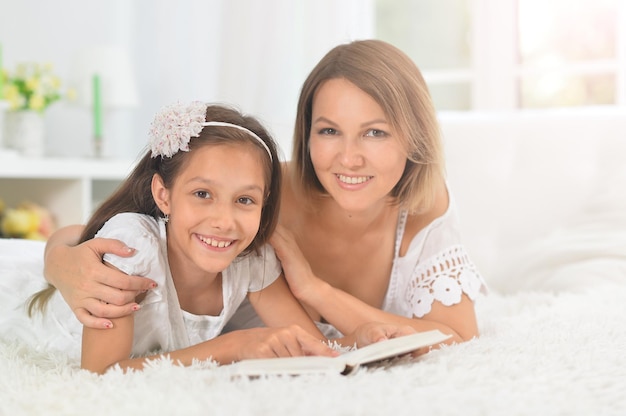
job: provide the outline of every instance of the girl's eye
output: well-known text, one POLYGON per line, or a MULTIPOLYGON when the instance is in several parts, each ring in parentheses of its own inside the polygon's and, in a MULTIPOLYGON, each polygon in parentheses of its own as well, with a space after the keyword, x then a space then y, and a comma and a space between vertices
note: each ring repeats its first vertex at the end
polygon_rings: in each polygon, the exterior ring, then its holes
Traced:
POLYGON ((211 198, 211 196, 209 192, 205 191, 197 191, 193 194, 199 198, 203 199, 207 199, 211 198))
POLYGON ((376 129, 371 129, 366 132, 365 136, 374 137, 387 137, 388 135, 385 131, 376 129))
POLYGON ((238 198, 237 202, 244 205, 251 205, 255 203, 254 199, 253 199, 249 197, 241 197, 239 198, 238 198))

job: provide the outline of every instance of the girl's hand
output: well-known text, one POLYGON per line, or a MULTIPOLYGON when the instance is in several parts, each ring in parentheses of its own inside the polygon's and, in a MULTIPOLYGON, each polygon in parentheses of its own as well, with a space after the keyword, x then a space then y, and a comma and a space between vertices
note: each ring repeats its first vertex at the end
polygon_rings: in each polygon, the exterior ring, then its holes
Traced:
POLYGON ((155 283, 149 279, 136 276, 130 276, 104 265, 102 259, 104 253, 111 253, 119 256, 128 257, 134 255, 134 251, 119 240, 95 238, 75 246, 70 246, 63 244, 48 247, 46 251, 44 275, 58 289, 81 323, 86 326, 94 328, 111 328, 111 323, 108 318, 116 318, 128 315, 139 308, 134 299, 139 293, 154 287, 155 283))
POLYGON ((305 301, 304 296, 312 293, 312 290, 320 280, 314 275, 308 262, 296 242, 294 237, 284 226, 278 225, 274 233, 270 239, 270 243, 273 247, 282 265, 283 271, 289 285, 290 289, 296 298, 301 301, 305 301))
POLYGON ((331 348, 324 342, 313 336, 297 325, 292 325, 288 327, 278 328, 255 328, 237 331, 230 334, 241 336, 236 342, 240 347, 237 360, 247 359, 318 355, 327 356, 336 356, 340 354, 331 348))

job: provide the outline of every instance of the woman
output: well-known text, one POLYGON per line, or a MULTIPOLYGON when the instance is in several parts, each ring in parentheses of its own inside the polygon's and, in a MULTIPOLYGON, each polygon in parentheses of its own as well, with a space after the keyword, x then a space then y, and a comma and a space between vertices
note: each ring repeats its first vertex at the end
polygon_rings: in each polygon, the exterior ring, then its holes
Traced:
MULTIPOLYGON (((315 319, 332 323, 341 333, 348 333, 364 322, 380 322, 410 326, 419 331, 437 329, 452 336, 449 342, 461 342, 478 335, 473 301, 485 285, 461 244, 453 199, 446 184, 442 145, 436 115, 425 83, 418 68, 404 53, 391 45, 377 40, 365 40, 338 46, 329 52, 313 70, 303 85, 298 105, 292 161, 287 165, 279 228, 271 241, 280 258, 291 289, 315 319)), ((78 233, 70 227, 60 231, 49 241, 46 252, 46 277, 60 290, 83 324, 104 327, 108 320, 97 316, 115 317, 133 312, 135 291, 150 289, 151 281, 115 274, 100 265, 102 253, 133 254, 121 242, 97 239, 72 248, 78 233)))

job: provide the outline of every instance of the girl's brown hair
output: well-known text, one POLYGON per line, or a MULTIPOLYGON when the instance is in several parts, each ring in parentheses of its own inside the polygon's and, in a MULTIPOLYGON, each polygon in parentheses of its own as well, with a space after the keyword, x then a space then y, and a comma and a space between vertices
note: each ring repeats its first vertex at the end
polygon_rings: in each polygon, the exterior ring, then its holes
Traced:
MULTIPOLYGON (((158 174, 167 188, 171 188, 180 171, 184 168, 194 150, 203 146, 245 143, 256 147, 263 162, 264 178, 266 186, 260 222, 259 230, 251 243, 240 255, 245 255, 257 250, 268 241, 276 226, 279 212, 281 183, 282 178, 279 158, 276 143, 263 126, 254 118, 243 114, 234 109, 217 105, 208 105, 206 112, 206 121, 217 121, 238 125, 255 133, 268 147, 271 157, 263 146, 249 134, 239 129, 219 126, 205 126, 199 136, 191 138, 189 145, 189 152, 179 151, 171 157, 158 156, 152 159, 150 150, 148 150, 116 192, 101 204, 87 223, 80 237, 79 243, 92 239, 108 220, 119 213, 130 212, 149 215, 156 219, 163 216, 152 197, 151 184, 154 175, 158 174)), ((37 310, 42 311, 55 290, 54 286, 49 286, 32 296, 28 305, 29 316, 37 310)))
POLYGON ((302 191, 302 197, 327 194, 315 173, 309 151, 309 141, 311 129, 313 103, 316 92, 326 80, 341 78, 346 79, 368 94, 380 105, 393 126, 399 133, 408 155, 403 175, 391 192, 393 199, 414 213, 432 205, 437 190, 443 183, 445 170, 439 125, 427 86, 418 68, 408 56, 394 46, 380 40, 361 40, 338 46, 327 53, 311 72, 303 84, 298 103, 294 134, 294 144, 292 157, 294 188, 302 191))

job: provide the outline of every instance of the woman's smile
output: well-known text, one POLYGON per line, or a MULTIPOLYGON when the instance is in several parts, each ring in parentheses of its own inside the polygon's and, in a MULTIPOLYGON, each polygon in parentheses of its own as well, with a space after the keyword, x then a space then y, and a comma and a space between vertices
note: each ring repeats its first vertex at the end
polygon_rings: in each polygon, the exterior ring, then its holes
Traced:
POLYGON ((342 183, 348 185, 363 184, 369 181, 374 177, 372 176, 360 176, 350 175, 336 174, 337 179, 342 183))

